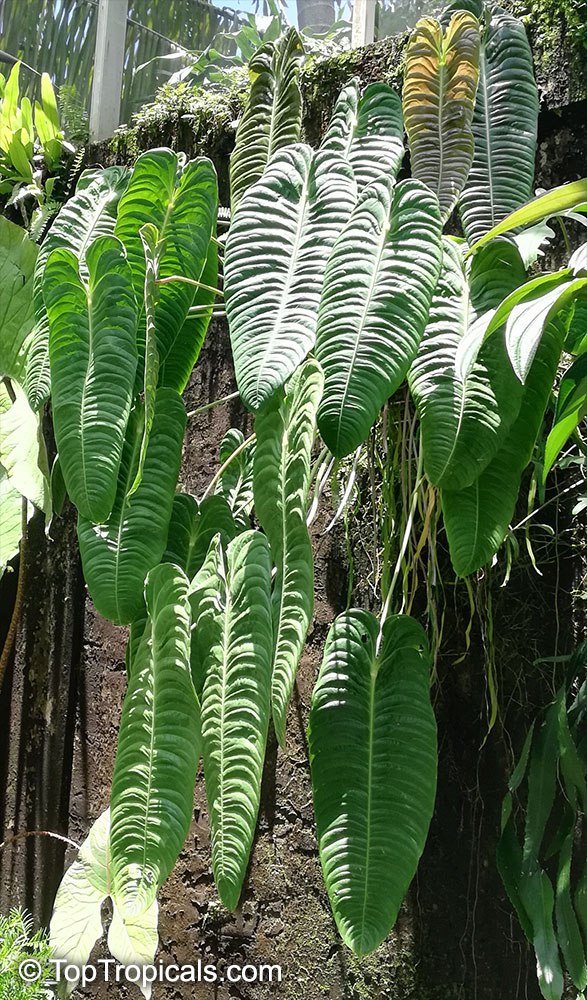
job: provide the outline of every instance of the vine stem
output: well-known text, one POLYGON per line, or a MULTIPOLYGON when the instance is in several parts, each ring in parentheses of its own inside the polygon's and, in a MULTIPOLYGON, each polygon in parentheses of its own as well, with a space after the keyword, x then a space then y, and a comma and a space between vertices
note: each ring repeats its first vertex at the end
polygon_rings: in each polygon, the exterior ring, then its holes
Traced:
POLYGON ((208 411, 218 406, 231 401, 239 397, 239 392, 236 391, 228 395, 215 400, 207 404, 188 412, 186 417, 190 418, 208 411))
POLYGON ((388 616, 394 591, 401 569, 402 563, 411 534, 417 505, 419 489, 423 479, 423 450, 420 444, 415 485, 413 489, 408 517, 405 528, 400 549, 387 595, 382 611, 380 621, 380 626, 376 649, 378 655, 382 638, 383 627, 388 616))
POLYGON ((216 295, 223 296, 224 293, 219 289, 186 276, 178 275, 174 275, 163 278, 157 279, 155 283, 160 286, 175 282, 188 284, 197 288, 212 292, 216 295))
POLYGON ((75 848, 79 850, 80 845, 76 842, 65 836, 48 831, 39 830, 35 831, 25 831, 8 838, 1 843, 0 844, 0 852, 6 847, 22 839, 30 837, 40 836, 52 838, 75 848))
POLYGON ((210 482, 202 496, 202 500, 209 496, 220 479, 226 470, 234 460, 236 458, 255 440, 256 435, 254 432, 238 446, 221 466, 210 482))
POLYGON ((0 692, 2 689, 3 683, 9 658, 12 651, 21 614, 24 597, 26 570, 28 514, 28 500, 23 496, 21 510, 21 538, 17 585, 14 606, 6 638, 0 659, 0 692))

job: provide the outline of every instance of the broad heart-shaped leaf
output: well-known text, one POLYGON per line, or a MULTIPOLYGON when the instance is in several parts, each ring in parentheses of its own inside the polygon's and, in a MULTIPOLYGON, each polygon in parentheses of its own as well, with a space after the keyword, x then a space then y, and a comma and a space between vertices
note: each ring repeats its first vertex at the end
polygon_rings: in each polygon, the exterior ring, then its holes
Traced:
POLYGON ((422 853, 434 807, 437 761, 436 727, 429 694, 430 662, 426 637, 419 623, 407 616, 394 616, 385 623, 379 656, 376 651, 379 623, 369 611, 352 610, 337 618, 330 630, 310 712, 309 747, 318 841, 323 872, 336 922, 345 943, 360 956, 374 950, 391 930, 422 853))
POLYGON ((0 578, 2 575, 8 562, 17 554, 22 536, 23 500, 22 496, 6 473, 4 469, 0 464, 0 522, 1 526, 0 537, 0 578))
POLYGON ((124 446, 116 495, 111 515, 106 522, 96 524, 80 516, 78 520, 78 536, 85 579, 97 611, 117 624, 127 624, 140 616, 144 606, 143 591, 146 574, 160 561, 165 550, 181 456, 186 422, 185 407, 175 390, 164 388, 157 391, 153 424, 150 436, 140 486, 129 496, 130 487, 135 479, 143 434, 143 409, 138 405, 131 414, 124 446))
POLYGON ((349 454, 365 439, 382 405, 401 383, 417 351, 427 320, 433 292, 438 278, 442 257, 440 216, 436 197, 420 181, 406 180, 394 186, 392 178, 381 178, 364 189, 348 222, 334 246, 327 265, 318 317, 316 355, 325 373, 325 389, 318 415, 319 430, 327 446, 338 457, 349 454))
MULTIPOLYGON (((64 959, 67 963, 80 969, 87 964, 95 943, 102 935, 101 906, 110 891, 108 864, 110 813, 107 809, 93 824, 86 839, 79 850, 78 857, 66 871, 59 886, 55 900, 49 930, 54 959, 64 959)), ((66 995, 72 992, 75 986, 74 982, 66 984, 66 995)))
POLYGON ((467 241, 472 245, 491 230, 507 216, 528 201, 533 191, 538 113, 538 94, 534 78, 532 56, 523 22, 498 9, 491 17, 482 34, 479 81, 472 125, 474 140, 474 155, 467 182, 460 200, 460 214, 467 241))
POLYGON ((191 623, 187 578, 181 569, 170 564, 160 564, 149 573, 145 589, 148 620, 137 651, 123 707, 112 783, 110 857, 113 900, 125 918, 139 916, 153 903, 158 888, 167 878, 182 848, 192 816, 194 786, 200 750, 200 711, 189 668, 190 630, 191 623))
POLYGON ((249 73, 251 85, 247 106, 238 125, 235 148, 230 160, 230 173, 231 205, 233 213, 246 190, 261 178, 268 163, 277 150, 299 141, 300 136, 302 103, 298 80, 300 67, 304 52, 301 38, 295 28, 291 28, 276 42, 268 42, 261 46, 249 63, 249 73))
POLYGON ((223 496, 217 495, 207 497, 200 504, 192 495, 179 493, 174 497, 166 549, 161 561, 171 562, 181 567, 191 580, 202 567, 212 539, 216 534, 220 533, 223 543, 227 544, 235 537, 237 530, 229 505, 223 496))
POLYGON ((271 696, 274 726, 280 744, 284 746, 287 710, 313 610, 314 586, 313 550, 306 522, 311 463, 311 453, 316 427, 316 414, 325 381, 319 364, 311 358, 293 376, 284 399, 257 416, 255 421, 256 443, 253 478, 256 514, 269 540, 276 573, 273 595, 275 643, 271 696))
MULTIPOLYGON (((177 154, 168 149, 153 149, 144 153, 137 159, 129 185, 119 204, 115 233, 126 247, 138 301, 143 302, 146 263, 140 232, 145 223, 156 226, 163 247, 159 262, 158 275, 161 280, 176 276, 186 277, 195 282, 200 280, 207 260, 209 243, 215 227, 217 208, 217 180, 215 170, 210 160, 202 157, 183 165, 177 154)), ((201 331, 186 321, 196 293, 195 285, 184 282, 170 282, 159 287, 158 299, 153 313, 160 361, 159 384, 184 391, 201 344, 201 331)), ((144 317, 138 340, 144 342, 144 317)))
POLYGON ((224 554, 220 545, 215 545, 215 580, 212 585, 214 607, 207 612, 206 632, 208 643, 202 699, 202 726, 204 769, 212 835, 212 858, 215 881, 222 901, 231 910, 238 902, 253 840, 260 798, 260 791, 270 711, 270 694, 273 635, 271 611, 271 560, 267 539, 258 531, 246 531, 232 541, 224 554))
MULTIPOLYGON (((123 917, 116 904, 113 902, 113 914, 108 933, 108 949, 119 964, 126 966, 136 966, 140 968, 153 965, 158 945, 158 921, 159 907, 156 898, 147 909, 138 915, 123 917)), ((146 1000, 150 999, 152 992, 152 984, 149 977, 137 980, 137 985, 146 1000)))
MULTIPOLYGON (((243 530, 250 528, 250 515, 253 504, 253 462, 255 447, 255 442, 251 441, 234 460, 230 462, 221 476, 216 491, 223 496, 228 504, 238 529, 243 530)), ((238 428, 230 428, 223 437, 219 451, 219 456, 221 467, 225 464, 233 453, 244 444, 245 439, 243 433, 238 428)))
MULTIPOLYGON (((471 484, 496 453, 520 409, 523 388, 511 369, 502 330, 484 344, 478 343, 476 358, 463 382, 455 369, 459 346, 469 333, 469 323, 475 311, 471 299, 472 291, 464 271, 461 251, 447 238, 443 243, 443 263, 439 280, 434 293, 428 321, 418 352, 408 373, 410 390, 416 403, 420 420, 425 471, 430 482, 437 486, 459 489, 471 484)), ((506 266, 500 269, 505 294, 513 272, 506 266)))
POLYGON ((26 361, 31 344, 34 319, 33 302, 33 276, 38 249, 23 229, 0 216, 0 320, 2 333, 0 339, 0 375, 14 379, 22 385, 25 381, 26 361))
POLYGON ((474 143, 471 125, 479 77, 480 32, 478 20, 465 10, 454 14, 444 35, 440 24, 432 18, 422 18, 416 25, 408 46, 402 96, 405 124, 409 142, 413 176, 427 185, 438 196, 443 221, 449 217, 465 185, 473 157, 474 143))
POLYGON ((524 387, 520 411, 499 451, 474 483, 462 490, 443 489, 442 494, 442 509, 452 564, 456 574, 463 577, 476 571, 491 561, 506 536, 516 505, 522 473, 532 457, 535 442, 540 429, 558 366, 565 333, 565 323, 557 315, 546 327, 524 387))
POLYGON ((42 432, 39 414, 32 410, 24 392, 16 382, 11 383, 12 399, 3 380, 0 384, 0 463, 13 487, 30 502, 45 512, 47 519, 51 517, 51 495, 47 454, 42 432))
POLYGON ((561 380, 556 400, 556 406, 553 424, 546 441, 543 472, 543 480, 545 480, 557 457, 570 436, 587 413, 587 355, 580 355, 564 374, 561 380))
POLYGON ((45 264, 43 288, 50 329, 49 349, 51 372, 53 422, 63 476, 69 495, 81 515, 97 523, 106 520, 112 510, 126 427, 131 407, 137 362, 137 307, 130 268, 121 243, 113 235, 96 238, 87 250, 86 257, 89 275, 87 285, 80 279, 78 259, 70 249, 55 249, 45 264))
POLYGON ((356 187, 351 166, 338 154, 325 150, 314 154, 308 145, 295 145, 276 153, 261 179, 246 192, 233 219, 227 240, 224 267, 224 291, 238 388, 244 403, 252 410, 260 410, 292 374, 314 344, 318 307, 329 252, 350 214, 355 201, 356 187))
POLYGON ((397 176, 404 154, 402 106, 400 98, 394 90, 384 83, 369 84, 359 99, 359 81, 355 78, 342 91, 337 101, 330 123, 320 148, 337 152, 349 160, 353 169, 359 192, 369 183, 381 176, 397 176))
POLYGON ((80 177, 75 193, 61 208, 41 246, 34 273, 34 296, 35 324, 26 366, 26 391, 33 408, 37 410, 50 394, 49 328, 43 293, 43 282, 45 265, 50 254, 57 248, 70 249, 78 259, 82 278, 87 280, 88 272, 85 260, 87 250, 96 237, 113 234, 117 206, 122 193, 127 186, 130 172, 126 167, 108 167, 90 176, 87 172, 80 177))

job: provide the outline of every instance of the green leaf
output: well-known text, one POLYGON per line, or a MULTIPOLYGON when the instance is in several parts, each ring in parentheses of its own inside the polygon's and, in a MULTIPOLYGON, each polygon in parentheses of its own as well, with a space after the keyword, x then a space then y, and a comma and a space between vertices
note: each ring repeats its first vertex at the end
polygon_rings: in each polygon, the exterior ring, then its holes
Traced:
POLYGON ((254 464, 254 488, 256 513, 269 541, 276 572, 273 595, 275 645, 271 695, 274 726, 280 744, 284 747, 287 711, 297 670, 312 617, 314 596, 314 570, 312 546, 306 522, 312 448, 316 426, 316 414, 323 388, 324 380, 319 364, 310 358, 292 378, 283 401, 259 414, 255 420, 256 446, 254 464))
POLYGON ((132 402, 137 359, 136 337, 137 309, 130 269, 121 243, 111 235, 95 239, 87 253, 89 276, 87 285, 81 281, 77 257, 68 249, 55 249, 45 264, 43 287, 50 329, 49 349, 51 369, 53 422, 63 475, 68 493, 81 515, 97 523, 107 519, 112 509, 126 428, 132 402))
POLYGON ((554 893, 550 880, 545 872, 536 868, 522 878, 520 885, 521 897, 531 920, 533 930, 531 939, 536 955, 538 980, 542 996, 547 1000, 561 1000, 563 989, 563 977, 561 969, 557 941, 553 925, 554 893))
POLYGON ((145 590, 148 620, 136 654, 123 707, 112 785, 110 862, 113 900, 125 918, 139 917, 154 902, 157 889, 167 878, 183 846, 192 815, 194 785, 200 750, 200 710, 189 670, 190 614, 187 577, 180 569, 170 564, 161 564, 153 569, 147 579, 145 590))
POLYGON ((556 405, 553 425, 546 440, 543 472, 544 482, 557 457, 570 437, 587 413, 587 355, 582 355, 576 359, 564 374, 561 380, 556 401, 556 405))
POLYGON ((260 791, 270 710, 270 692, 273 639, 270 592, 271 566, 269 548, 265 535, 247 530, 230 543, 225 556, 219 544, 215 546, 215 612, 209 627, 209 642, 202 699, 202 728, 205 777, 212 835, 212 858, 215 881, 222 901, 231 910, 238 902, 253 840, 260 798, 260 791))
POLYGON ((480 314, 492 309, 497 309, 505 298, 525 284, 527 280, 526 267, 516 243, 512 240, 500 237, 483 247, 470 261, 468 274, 469 278, 471 301, 476 313, 480 314))
POLYGON ((557 937, 568 971, 575 987, 582 992, 587 986, 587 965, 581 931, 573 904, 571 893, 571 869, 575 822, 568 831, 560 851, 556 885, 555 909, 557 937))
POLYGON ((442 254, 440 217, 436 197, 419 181, 406 180, 394 186, 393 180, 381 178, 363 191, 348 222, 333 248, 326 270, 318 317, 316 340, 316 355, 325 373, 325 389, 318 415, 319 430, 329 449, 338 457, 349 454, 365 439, 382 405, 401 383, 418 349, 426 324, 433 293, 439 274, 442 254))
POLYGON ((346 158, 352 166, 359 192, 372 181, 383 175, 397 177, 404 155, 402 107, 400 98, 394 90, 384 83, 374 83, 367 86, 359 99, 359 80, 353 79, 342 91, 335 106, 332 118, 320 147, 338 153, 346 158))
MULTIPOLYGON (((108 935, 108 950, 120 965, 144 967, 153 965, 158 945, 158 918, 159 910, 156 898, 147 909, 140 914, 124 917, 113 902, 113 913, 108 935)), ((152 996, 152 982, 138 980, 137 986, 147 1000, 152 996)))
POLYGON ((45 265, 50 254, 57 248, 70 249, 78 259, 82 279, 87 280, 86 252, 95 238, 113 233, 117 206, 122 192, 128 183, 129 171, 123 167, 110 167, 89 178, 82 174, 74 194, 61 209, 54 221, 40 249, 34 273, 34 295, 35 325, 26 366, 26 391, 33 408, 38 409, 50 394, 49 329, 43 293, 43 281, 45 265))
POLYGON ((229 505, 223 496, 218 495, 207 497, 200 504, 193 496, 186 494, 178 494, 174 497, 166 549, 161 561, 171 562, 182 568, 191 581, 202 567, 212 539, 219 532, 225 545, 235 537, 237 531, 229 505))
POLYGON ((458 576, 467 576, 490 562, 507 534, 515 509, 522 473, 532 456, 535 442, 541 426, 559 361, 565 330, 559 318, 555 317, 546 328, 525 384, 519 413, 498 453, 474 483, 462 490, 443 489, 442 494, 442 509, 453 569, 458 576))
POLYGON ((423 18, 418 22, 408 45, 402 97, 405 122, 409 142, 412 172, 413 176, 427 185, 438 196, 443 222, 450 216, 465 185, 473 158, 474 144, 471 126, 479 77, 480 39, 478 20, 465 10, 454 14, 445 33, 434 18, 423 18))
POLYGON ((356 189, 351 166, 339 155, 326 150, 314 154, 308 145, 296 145, 275 154, 261 179, 246 192, 233 219, 227 240, 224 267, 224 291, 238 388, 244 403, 252 410, 260 410, 292 374, 314 344, 318 309, 326 265, 332 246, 350 215, 355 201, 356 189))
POLYGON ((524 382, 534 358, 546 325, 555 315, 571 306, 575 297, 587 288, 587 278, 580 278, 554 288, 535 299, 524 301, 514 306, 508 317, 505 330, 508 353, 514 370, 520 380, 524 382))
POLYGON ((51 496, 47 455, 39 417, 30 407, 23 391, 15 382, 11 387, 15 398, 13 402, 4 384, 0 382, 0 463, 15 489, 30 502, 45 512, 48 519, 51 515, 51 496))
MULTIPOLYGON (((107 809, 95 821, 79 850, 77 858, 65 872, 56 895, 50 925, 50 942, 54 959, 62 959, 81 970, 88 962, 95 943, 102 935, 101 906, 110 891, 108 860, 110 821, 110 813, 107 809)), ((73 992, 74 982, 67 984, 67 993, 73 992)))
POLYGON ((231 203, 233 214, 245 191, 261 178, 269 161, 277 151, 299 141, 301 124, 301 95, 298 81, 300 67, 304 52, 302 40, 295 28, 290 28, 277 43, 267 42, 254 54, 249 63, 249 75, 251 83, 248 102, 237 130, 236 145, 230 160, 230 177, 231 203))
POLYGON ((2 334, 0 338, 0 374, 8 376, 23 385, 25 378, 27 356, 31 346, 34 319, 33 304, 33 276, 37 254, 37 247, 22 229, 0 216, 0 315, 2 323, 2 334))
POLYGON ((139 405, 132 411, 123 450, 116 495, 111 514, 107 521, 95 524, 80 516, 78 520, 78 536, 85 579, 97 611, 117 624, 128 624, 141 615, 143 607, 143 588, 146 575, 160 560, 165 550, 179 468, 186 422, 185 407, 179 395, 172 389, 158 389, 156 398, 154 419, 146 454, 141 483, 134 493, 129 496, 130 487, 136 476, 143 434, 143 410, 139 405))
MULTIPOLYGON (((207 260, 209 243, 215 227, 217 208, 217 182, 215 170, 210 160, 203 158, 190 161, 183 167, 177 154, 167 149, 153 149, 144 153, 137 159, 129 185, 119 204, 115 233, 124 244, 132 270, 137 300, 143 302, 146 262, 140 232, 145 224, 156 226, 163 247, 159 262, 159 280, 181 275, 195 282, 200 281, 207 260)), ((195 285, 180 281, 160 285, 158 299, 154 309, 154 320, 160 361, 159 384, 184 391, 201 345, 201 332, 199 326, 185 322, 196 295, 195 285)), ((144 318, 139 335, 139 342, 144 341, 144 318)))
POLYGON ((22 534, 22 515, 23 499, 4 469, 0 464, 0 523, 2 527, 0 534, 0 577, 2 576, 7 564, 18 552, 22 534))
MULTIPOLYGON (((472 234, 473 241, 470 250, 474 254, 483 245, 496 237, 512 231, 519 227, 530 226, 556 215, 563 214, 587 201, 587 178, 559 186, 529 201, 510 213, 501 221, 496 219, 491 229, 481 234, 472 234)), ((532 159, 532 178, 533 174, 533 157, 532 159)))
MULTIPOLYGON (((474 139, 474 155, 467 183, 460 200, 460 213, 467 241, 476 246, 524 222, 518 222, 500 229, 498 224, 513 211, 528 201, 533 192, 538 112, 538 94, 534 78, 532 55, 523 22, 498 8, 492 15, 482 34, 479 82, 472 126, 474 139)), ((540 219, 528 219, 528 224, 540 219)))
POLYGON ((422 853, 434 807, 437 762, 436 727, 429 694, 430 661, 425 633, 415 620, 402 616, 391 617, 384 626, 381 652, 377 653, 378 620, 369 612, 352 610, 337 618, 329 633, 310 711, 309 744, 315 812, 321 863, 336 922, 345 943, 360 956, 374 950, 391 930, 422 853))
MULTIPOLYGON (((250 515, 253 504, 253 461, 256 443, 252 441, 227 467, 221 476, 216 491, 224 497, 232 513, 235 523, 240 530, 245 530, 250 527, 250 515)), ((219 456, 221 467, 236 450, 244 444, 245 438, 241 431, 235 428, 230 428, 223 437, 220 447, 219 456)))
POLYGON ((144 309, 145 313, 145 347, 143 392, 144 406, 144 418, 143 435, 138 467, 135 479, 129 491, 131 495, 138 487, 141 481, 149 438, 154 416, 156 394, 159 372, 159 354, 155 326, 155 314, 158 298, 157 280, 159 273, 159 265, 162 248, 156 227, 147 223, 140 231, 140 236, 143 246, 145 261, 144 309))
POLYGON ((41 98, 43 110, 52 128, 53 133, 53 137, 60 136, 60 125, 56 97, 49 73, 44 72, 41 77, 41 98))
MULTIPOLYGON (((433 296, 429 318, 420 347, 408 373, 410 390, 416 403, 420 420, 425 471, 430 482, 437 486, 458 489, 470 486, 497 452, 520 409, 522 389, 511 368, 505 347, 503 332, 483 344, 478 341, 473 362, 464 380, 457 374, 456 363, 460 346, 472 329, 469 325, 473 310, 471 297, 482 276, 476 276, 470 287, 464 272, 461 251, 445 238, 441 274, 433 296)), ((509 278, 502 271, 502 281, 509 278)))

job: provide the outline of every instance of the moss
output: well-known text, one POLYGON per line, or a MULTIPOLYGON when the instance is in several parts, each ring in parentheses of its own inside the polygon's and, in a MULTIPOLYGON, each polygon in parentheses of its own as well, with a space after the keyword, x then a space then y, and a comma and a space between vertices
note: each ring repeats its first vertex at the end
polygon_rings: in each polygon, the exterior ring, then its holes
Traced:
POLYGON ((549 108, 561 107, 587 98, 587 0, 505 0, 503 5, 515 15, 521 17, 526 21, 533 52, 537 80, 543 99, 549 108))

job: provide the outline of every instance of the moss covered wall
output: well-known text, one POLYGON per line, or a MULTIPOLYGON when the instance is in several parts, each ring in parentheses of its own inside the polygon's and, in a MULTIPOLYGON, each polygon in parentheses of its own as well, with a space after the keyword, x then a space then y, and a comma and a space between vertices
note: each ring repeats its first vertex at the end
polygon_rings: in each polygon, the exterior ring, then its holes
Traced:
MULTIPOLYGON (((209 155, 214 162, 219 174, 221 204, 228 204, 228 157, 233 147, 236 123, 245 99, 246 86, 244 79, 227 92, 195 92, 186 84, 163 88, 155 102, 143 109, 130 126, 119 129, 113 138, 91 150, 91 162, 114 163, 131 163, 141 150, 159 145, 167 145, 192 155, 209 155)), ((541 99, 540 138, 549 137, 558 114, 566 122, 584 127, 587 116, 587 0, 503 0, 503 6, 525 20, 534 56, 536 77, 541 99)), ((408 35, 402 35, 384 39, 365 48, 353 50, 325 60, 312 59, 303 71, 301 80, 304 99, 304 134, 310 144, 317 143, 328 121, 336 98, 342 87, 355 75, 364 83, 383 81, 400 90, 404 55, 408 35)))

